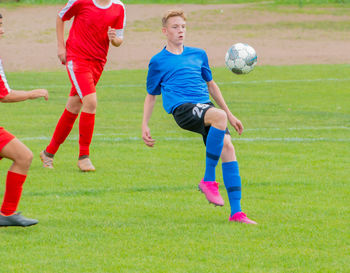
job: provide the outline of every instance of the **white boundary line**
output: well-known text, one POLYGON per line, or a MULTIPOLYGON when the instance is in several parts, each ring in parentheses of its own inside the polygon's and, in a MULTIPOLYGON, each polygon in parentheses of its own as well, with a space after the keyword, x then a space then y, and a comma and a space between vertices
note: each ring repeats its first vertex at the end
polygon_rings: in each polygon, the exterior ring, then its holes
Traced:
POLYGON ((293 131, 312 130, 333 130, 337 129, 350 130, 350 127, 342 126, 330 126, 326 127, 308 127, 290 128, 251 128, 244 129, 244 131, 282 131, 284 130, 289 131, 293 131))
MULTIPOLYGON (((241 81, 221 82, 217 82, 217 84, 222 85, 233 85, 255 84, 278 83, 297 83, 320 82, 341 82, 350 81, 350 78, 342 78, 344 79, 336 78, 321 78, 317 79, 311 79, 289 80, 273 80, 241 81)), ((96 86, 99 88, 127 88, 142 87, 146 88, 146 83, 142 83, 144 84, 103 84, 96 86)), ((61 84, 45 85, 45 88, 67 88, 71 86, 71 85, 67 83, 68 84, 61 84)), ((16 85, 15 88, 20 89, 32 88, 36 88, 38 86, 25 85, 27 86, 16 85)))
MULTIPOLYGON (((350 143, 350 138, 343 138, 339 139, 335 138, 323 138, 325 137, 316 138, 289 137, 283 138, 284 137, 276 138, 261 137, 249 138, 237 138, 231 137, 232 141, 239 142, 295 142, 299 143, 322 142, 341 142, 350 143)), ((100 137, 101 135, 93 137, 95 142, 117 142, 142 141, 142 137, 100 137)), ((162 141, 179 141, 184 142, 197 141, 202 139, 199 137, 159 137, 155 140, 162 141)), ((36 137, 24 137, 19 139, 23 141, 29 141, 44 140, 49 141, 52 137, 42 136, 36 137)), ((67 139, 71 141, 77 141, 79 136, 73 136, 67 139)))

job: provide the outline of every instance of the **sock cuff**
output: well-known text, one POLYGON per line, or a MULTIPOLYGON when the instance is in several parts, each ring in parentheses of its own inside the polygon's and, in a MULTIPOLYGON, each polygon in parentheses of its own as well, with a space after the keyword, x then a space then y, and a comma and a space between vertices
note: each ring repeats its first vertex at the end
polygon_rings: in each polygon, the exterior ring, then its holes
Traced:
POLYGON ((228 162, 223 162, 222 165, 224 167, 237 167, 238 169, 238 162, 236 161, 232 161, 228 162))
POLYGON ((95 113, 93 113, 81 112, 81 117, 85 117, 89 118, 90 117, 94 117, 95 115, 95 113))
POLYGON ((7 188, 9 184, 9 182, 12 186, 17 187, 22 187, 27 177, 27 175, 22 174, 9 171, 8 170, 6 181, 7 188))
POLYGON ((235 173, 239 173, 239 169, 238 162, 236 161, 232 161, 230 162, 223 162, 222 165, 222 170, 225 171, 233 171, 235 173))
POLYGON ((10 171, 8 171, 8 175, 14 177, 21 179, 26 179, 27 175, 14 172, 10 171))
POLYGON ((209 130, 210 132, 211 133, 215 135, 216 137, 216 135, 221 136, 225 134, 226 132, 226 130, 222 130, 215 127, 211 126, 209 130))
POLYGON ((64 115, 68 117, 69 118, 75 119, 78 115, 79 114, 75 114, 71 112, 65 108, 64 113, 64 115))

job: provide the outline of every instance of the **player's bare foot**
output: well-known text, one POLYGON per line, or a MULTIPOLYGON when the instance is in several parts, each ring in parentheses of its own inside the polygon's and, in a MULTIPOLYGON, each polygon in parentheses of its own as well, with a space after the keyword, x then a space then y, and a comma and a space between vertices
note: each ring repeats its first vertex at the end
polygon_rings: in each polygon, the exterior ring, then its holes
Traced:
POLYGON ((77 164, 79 168, 82 172, 92 172, 96 170, 91 161, 89 157, 87 156, 82 156, 84 157, 80 157, 77 164))
POLYGON ((40 158, 43 163, 43 167, 46 168, 53 169, 53 159, 54 155, 47 153, 44 149, 41 153, 40 151, 40 158))

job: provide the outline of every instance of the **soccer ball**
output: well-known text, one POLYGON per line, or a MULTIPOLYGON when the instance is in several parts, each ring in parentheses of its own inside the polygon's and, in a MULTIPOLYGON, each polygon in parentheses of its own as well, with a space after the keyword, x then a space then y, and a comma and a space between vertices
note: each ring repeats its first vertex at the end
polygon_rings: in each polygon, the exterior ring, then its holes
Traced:
POLYGON ((227 52, 225 58, 225 62, 228 69, 237 74, 246 74, 253 70, 253 69, 257 62, 257 56, 255 51, 252 47, 247 44, 242 43, 238 43, 233 45, 232 45, 228 51, 227 52))

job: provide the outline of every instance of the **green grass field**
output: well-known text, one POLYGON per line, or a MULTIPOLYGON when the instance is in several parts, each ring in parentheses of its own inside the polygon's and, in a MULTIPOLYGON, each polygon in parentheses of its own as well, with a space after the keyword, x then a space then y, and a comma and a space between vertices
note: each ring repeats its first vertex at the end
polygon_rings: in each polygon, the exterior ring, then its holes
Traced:
MULTIPOLYGON (((54 170, 42 169, 38 154, 47 144, 66 101, 69 83, 65 72, 42 72, 8 73, 7 77, 12 89, 28 89, 39 86, 50 90, 50 101, 31 101, 15 104, 1 104, 0 123, 30 147, 35 156, 24 190, 19 209, 27 216, 39 219, 41 223, 31 228, 0 228, 0 254, 2 258, 0 272, 230 272, 349 272, 350 218, 349 204, 350 126, 350 65, 314 65, 309 66, 258 66, 250 75, 236 76, 224 68, 213 69, 214 77, 219 84, 229 106, 245 125, 245 131, 241 137, 231 131, 238 157, 243 184, 243 210, 259 223, 257 227, 228 222, 229 206, 223 183, 219 186, 227 204, 222 208, 210 206, 195 187, 203 175, 205 150, 200 136, 179 129, 171 117, 164 112, 159 99, 150 124, 152 135, 158 142, 153 150, 145 146, 140 138, 146 71, 105 71, 98 87, 99 103, 92 149, 92 159, 97 169, 97 173, 81 174, 76 167, 78 148, 77 123, 69 138, 56 155, 54 170)), ((4 178, 11 161, 2 159, 0 166, 1 194, 4 187, 4 178)), ((220 163, 217 170, 218 181, 222 182, 220 163)))

